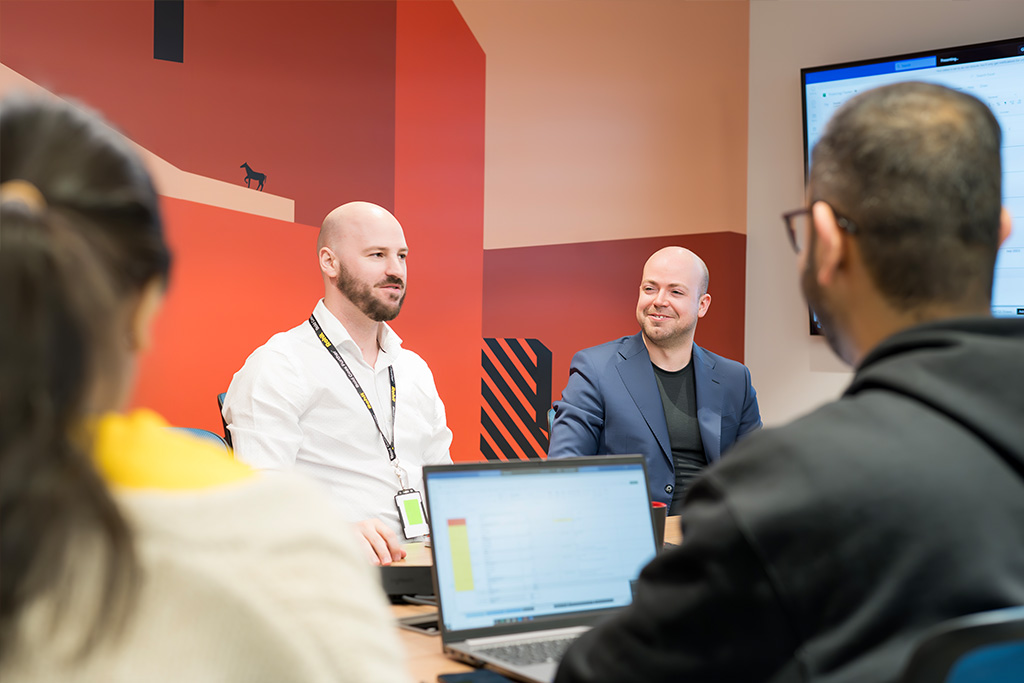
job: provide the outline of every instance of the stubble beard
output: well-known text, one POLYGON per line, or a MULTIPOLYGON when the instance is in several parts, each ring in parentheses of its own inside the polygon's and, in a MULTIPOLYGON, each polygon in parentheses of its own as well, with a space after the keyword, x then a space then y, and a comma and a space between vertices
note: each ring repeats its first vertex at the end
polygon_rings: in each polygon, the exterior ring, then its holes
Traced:
POLYGON ((694 332, 696 325, 696 318, 688 325, 682 328, 678 328, 671 330, 667 330, 663 328, 657 327, 649 320, 646 310, 640 321, 640 325, 644 336, 649 341, 657 346, 667 348, 675 346, 683 341, 694 332))

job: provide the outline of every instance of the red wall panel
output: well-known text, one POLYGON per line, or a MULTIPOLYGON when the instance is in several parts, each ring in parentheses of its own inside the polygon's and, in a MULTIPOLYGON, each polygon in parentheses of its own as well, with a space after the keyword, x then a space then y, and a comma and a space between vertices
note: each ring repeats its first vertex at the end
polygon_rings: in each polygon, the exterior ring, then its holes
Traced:
POLYGON ((395 213, 404 226, 409 247, 409 296, 394 326, 409 347, 424 357, 432 369, 454 436, 452 455, 455 460, 479 460, 481 318, 483 303, 483 197, 485 58, 482 51, 452 2, 398 1, 397 6, 397 34, 395 140, 395 213))

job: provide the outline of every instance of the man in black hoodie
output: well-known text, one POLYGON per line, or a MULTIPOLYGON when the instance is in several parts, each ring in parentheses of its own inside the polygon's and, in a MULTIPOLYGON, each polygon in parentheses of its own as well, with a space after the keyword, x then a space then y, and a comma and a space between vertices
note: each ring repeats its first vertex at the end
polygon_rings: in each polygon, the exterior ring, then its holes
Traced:
POLYGON ((971 96, 933 85, 907 82, 860 94, 838 111, 814 150, 807 207, 785 216, 799 260, 802 288, 834 350, 857 370, 843 397, 784 427, 765 430, 742 443, 694 484, 683 507, 683 545, 656 558, 643 572, 633 606, 583 636, 564 657, 557 681, 798 681, 886 683, 897 680, 916 639, 931 625, 955 616, 1024 603, 1024 321, 992 319, 990 301, 996 250, 1010 232, 1009 212, 1001 208, 1000 130, 988 107, 971 96))

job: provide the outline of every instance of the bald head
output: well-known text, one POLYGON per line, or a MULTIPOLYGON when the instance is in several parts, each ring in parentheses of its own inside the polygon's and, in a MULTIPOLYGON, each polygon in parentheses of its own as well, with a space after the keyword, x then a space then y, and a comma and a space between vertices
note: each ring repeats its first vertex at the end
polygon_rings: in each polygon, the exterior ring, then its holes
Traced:
POLYGON ((698 289, 698 295, 707 294, 709 283, 709 272, 705 263, 699 256, 690 250, 679 246, 670 246, 659 250, 652 255, 645 264, 644 270, 645 280, 649 269, 657 269, 661 271, 676 273, 679 281, 694 282, 698 289))
POLYGON ((381 206, 366 201, 353 201, 337 207, 325 217, 318 236, 317 251, 325 246, 334 247, 338 240, 351 236, 372 235, 379 232, 393 232, 397 229, 404 239, 401 226, 395 217, 381 206))
POLYGON ((707 293, 708 281, 708 271, 702 259, 688 249, 672 245, 657 251, 645 263, 636 312, 647 349, 653 353, 655 349, 680 354, 678 367, 658 366, 664 369, 680 369, 688 360, 698 319, 706 314, 711 298, 707 293))
POLYGON ((352 321, 358 315, 372 321, 388 321, 398 315, 405 295, 407 275, 406 258, 408 251, 402 227, 396 218, 384 208, 368 202, 357 201, 342 205, 330 212, 323 222, 317 241, 318 258, 325 286, 325 303, 336 316, 352 321))

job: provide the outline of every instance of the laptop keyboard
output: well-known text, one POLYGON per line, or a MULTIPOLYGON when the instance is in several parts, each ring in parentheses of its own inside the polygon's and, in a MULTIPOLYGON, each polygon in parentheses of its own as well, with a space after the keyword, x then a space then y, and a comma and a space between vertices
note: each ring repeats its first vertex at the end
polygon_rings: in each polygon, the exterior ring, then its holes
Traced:
POLYGON ((548 661, 560 661, 566 650, 578 636, 574 635, 569 637, 547 640, 529 641, 486 648, 480 648, 475 651, 490 657, 521 666, 542 663, 548 661))

